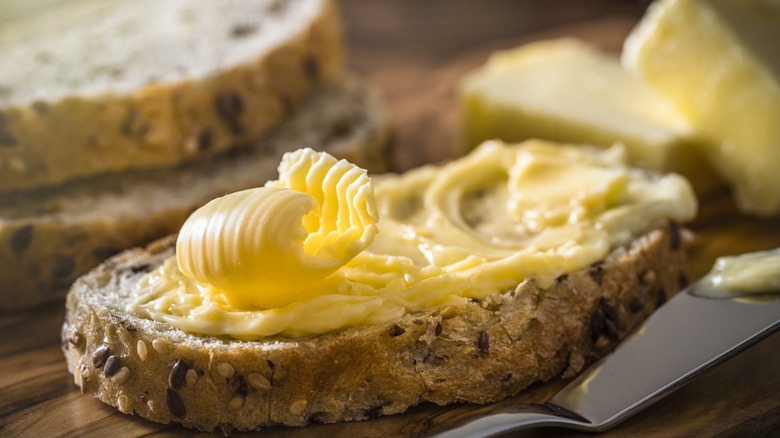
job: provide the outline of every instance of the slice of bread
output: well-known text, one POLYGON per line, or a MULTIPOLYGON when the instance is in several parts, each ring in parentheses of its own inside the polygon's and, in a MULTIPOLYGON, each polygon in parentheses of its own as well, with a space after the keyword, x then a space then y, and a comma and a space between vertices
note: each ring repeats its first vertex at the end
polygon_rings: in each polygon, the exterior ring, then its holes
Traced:
POLYGON ((155 0, 125 1, 75 0, 50 8, 47 13, 7 23, 0 30, 0 192, 56 185, 73 179, 108 172, 174 165, 197 157, 210 156, 237 145, 248 144, 286 118, 317 85, 342 76, 344 64, 340 25, 335 5, 330 0, 213 0, 193 2, 185 0, 155 0))
POLYGON ((462 402, 487 403, 515 394, 535 381, 545 381, 561 373, 569 377, 581 369, 589 359, 604 354, 685 282, 683 250, 679 228, 673 224, 640 237, 629 246, 613 250, 605 259, 582 270, 562 275, 546 290, 532 278, 507 291, 462 304, 406 315, 390 323, 353 327, 312 337, 275 336, 259 341, 239 341, 226 337, 200 336, 126 313, 136 281, 174 254, 175 236, 115 256, 76 282, 67 299, 67 312, 62 331, 62 345, 69 369, 81 390, 125 412, 163 423, 176 422, 203 430, 250 430, 273 424, 300 426, 310 423, 368 419, 376 416, 402 412, 412 405, 427 401, 442 404, 462 402))
POLYGON ((207 160, 183 164, 175 168, 157 169, 98 176, 69 183, 57 188, 0 195, 0 260, 11 261, 0 265, 0 311, 32 306, 63 296, 73 281, 109 256, 123 249, 144 244, 176 231, 193 210, 215 197, 246 188, 259 186, 276 176, 276 167, 283 153, 303 147, 317 147, 376 172, 386 171, 389 129, 387 114, 376 98, 356 79, 350 77, 317 90, 295 115, 249 147, 226 152, 207 160))

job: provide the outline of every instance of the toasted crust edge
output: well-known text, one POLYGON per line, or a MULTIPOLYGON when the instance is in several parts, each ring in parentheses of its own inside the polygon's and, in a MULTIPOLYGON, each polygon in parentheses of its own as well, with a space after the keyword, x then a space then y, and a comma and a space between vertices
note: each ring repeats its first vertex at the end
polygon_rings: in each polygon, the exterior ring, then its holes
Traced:
POLYGON ((314 337, 296 338, 274 337, 263 341, 249 342, 188 334, 165 324, 136 318, 95 296, 95 291, 127 286, 173 252, 174 237, 116 256, 78 281, 69 294, 61 341, 68 366, 81 390, 122 411, 162 423, 175 422, 203 430, 251 430, 270 425, 302 426, 312 422, 360 420, 401 412, 425 400, 442 405, 459 402, 488 403, 516 394, 535 381, 546 381, 562 373, 566 378, 581 370, 588 361, 606 353, 687 281, 683 267, 686 258, 678 227, 674 224, 639 238, 628 248, 615 249, 606 259, 580 271, 560 277, 551 288, 541 289, 532 278, 508 291, 462 305, 407 315, 396 321, 379 325, 355 327, 314 337), (97 349, 107 347, 130 377, 120 383, 105 375, 105 365, 94 361, 97 349))

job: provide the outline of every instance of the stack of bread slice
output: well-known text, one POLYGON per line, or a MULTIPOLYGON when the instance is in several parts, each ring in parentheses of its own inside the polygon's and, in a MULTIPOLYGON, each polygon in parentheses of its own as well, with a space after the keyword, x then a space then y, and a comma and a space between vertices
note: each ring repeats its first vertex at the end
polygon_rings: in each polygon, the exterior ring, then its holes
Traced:
POLYGON ((72 0, 34 16, 5 24, 0 31, 0 217, 0 293, 0 311, 28 307, 62 297, 72 281, 110 255, 176 231, 190 212, 217 195, 261 184, 273 176, 282 152, 307 146, 328 150, 374 171, 386 170, 387 119, 379 102, 346 70, 337 5, 327 0, 210 1, 194 3, 181 0, 104 2, 88 0, 72 0))

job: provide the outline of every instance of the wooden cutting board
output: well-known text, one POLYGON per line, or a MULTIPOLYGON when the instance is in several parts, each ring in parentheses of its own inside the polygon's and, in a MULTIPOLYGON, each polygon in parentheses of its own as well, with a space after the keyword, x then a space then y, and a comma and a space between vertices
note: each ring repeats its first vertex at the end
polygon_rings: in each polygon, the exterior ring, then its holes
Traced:
MULTIPOLYGON (((56 303, 37 311, 0 316, 0 436, 88 436, 155 437, 207 435, 172 425, 162 425, 124 414, 79 392, 66 368, 59 346, 59 330, 64 315, 62 303, 56 303)), ((637 436, 650 437, 715 436, 777 436, 780 431, 780 334, 776 334, 604 435, 610 437, 637 436)), ((403 169, 425 162, 445 159, 458 152, 457 127, 454 87, 462 76, 482 63, 490 52, 532 40, 562 36, 580 37, 610 50, 617 50, 634 21, 623 17, 582 22, 506 40, 484 44, 441 65, 411 64, 366 73, 366 78, 385 98, 394 116, 396 127, 396 164, 403 169)), ((703 202, 700 217, 690 228, 697 233, 691 249, 691 277, 697 278, 707 271, 717 256, 780 247, 780 219, 761 220, 742 217, 735 213, 728 192, 724 191, 703 202)), ((274 437, 404 437, 423 436, 428 427, 475 407, 467 405, 448 407, 422 405, 403 414, 366 421, 331 425, 313 425, 302 429, 268 428, 256 434, 274 437)), ((500 403, 543 402, 567 382, 556 380, 533 386, 516 398, 500 403)), ((592 436, 576 432, 552 429, 533 436, 592 436)))

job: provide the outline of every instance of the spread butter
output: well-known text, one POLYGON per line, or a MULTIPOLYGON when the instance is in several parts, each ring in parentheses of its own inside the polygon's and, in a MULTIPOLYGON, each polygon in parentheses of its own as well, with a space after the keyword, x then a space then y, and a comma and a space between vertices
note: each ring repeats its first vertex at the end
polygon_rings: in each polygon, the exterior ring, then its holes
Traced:
MULTIPOLYGON (((515 146, 488 141, 465 157, 442 166, 425 166, 400 175, 384 175, 372 178, 376 205, 375 215, 369 202, 339 202, 333 211, 321 207, 319 222, 336 220, 336 215, 355 224, 362 214, 375 230, 373 240, 349 235, 340 228, 332 239, 345 239, 348 256, 332 255, 344 265, 313 281, 301 282, 291 277, 290 294, 249 282, 240 286, 243 296, 257 294, 265 298, 254 303, 234 300, 221 289, 181 272, 174 257, 146 276, 138 285, 130 312, 193 332, 252 339, 281 333, 288 335, 315 334, 356 325, 387 322, 410 312, 477 299, 512 288, 532 276, 543 287, 550 286, 559 275, 581 269, 605 257, 611 251, 670 221, 687 221, 695 216, 696 201, 689 183, 677 174, 662 176, 626 166, 623 148, 616 147, 603 151, 533 140, 515 146), (275 304, 273 294, 285 296, 275 304)), ((287 155, 280 166, 280 178, 267 187, 285 187, 325 201, 342 196, 343 186, 322 177, 324 170, 310 164, 311 150, 287 155)), ((214 240, 204 237, 205 244, 220 246, 219 240, 228 237, 250 246, 233 228, 240 226, 221 218, 215 220, 214 240)), ((297 221, 282 228, 294 231, 287 237, 290 247, 278 250, 284 253, 301 240, 299 220, 308 234, 317 228, 306 223, 314 218, 300 212, 284 219, 297 221)), ((313 266, 295 258, 294 276, 309 277, 313 266)), ((245 218, 261 213, 247 211, 245 218)), ((241 216, 233 210, 226 217, 241 216)), ((267 270, 281 267, 273 262, 267 270)), ((258 261, 250 257, 240 263, 258 261)))
POLYGON ((701 281, 702 287, 696 288, 696 294, 717 298, 725 298, 775 293, 780 293, 780 248, 775 250, 750 253, 737 256, 725 256, 717 259, 712 269, 701 281))

